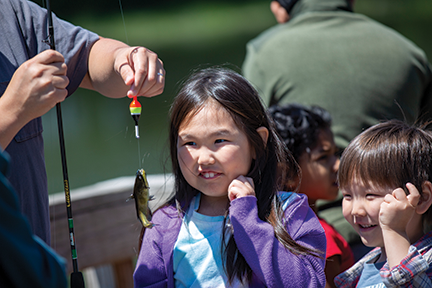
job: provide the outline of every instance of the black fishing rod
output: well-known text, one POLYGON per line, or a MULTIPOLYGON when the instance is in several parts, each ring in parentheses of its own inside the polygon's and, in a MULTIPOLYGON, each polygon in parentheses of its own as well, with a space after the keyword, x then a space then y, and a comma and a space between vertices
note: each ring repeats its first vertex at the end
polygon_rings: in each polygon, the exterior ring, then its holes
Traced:
MULTIPOLYGON (((73 223, 71 201, 67 168, 64 136, 62 116, 61 108, 61 104, 57 102, 56 106, 58 127, 59 140, 62 164, 63 175, 66 206, 70 239, 71 254, 72 258, 73 271, 70 278, 70 288, 83 288, 85 287, 83 275, 78 269, 77 255, 75 243, 74 228, 73 223)), ((50 5, 50 0, 45 0, 46 4, 48 21, 48 37, 47 41, 51 49, 56 50, 55 45, 54 36, 54 32, 51 8, 50 5)))

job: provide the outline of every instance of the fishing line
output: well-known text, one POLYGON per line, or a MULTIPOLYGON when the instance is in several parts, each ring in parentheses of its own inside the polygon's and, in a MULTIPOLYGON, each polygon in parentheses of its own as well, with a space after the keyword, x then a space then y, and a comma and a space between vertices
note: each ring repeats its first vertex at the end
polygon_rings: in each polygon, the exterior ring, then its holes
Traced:
POLYGON ((120 11, 121 13, 123 24, 126 38, 126 42, 129 46, 128 36, 127 35, 127 31, 125 23, 124 15, 123 11, 122 4, 121 0, 119 0, 120 11))
POLYGON ((137 141, 138 145, 138 161, 139 163, 138 167, 141 167, 140 164, 141 166, 141 162, 140 149, 140 142, 138 137, 137 141))
MULTIPOLYGON (((138 121, 140 117, 141 111, 141 106, 137 99, 136 95, 133 99, 132 103, 130 105, 130 111, 133 118, 135 122, 135 136, 137 140, 138 146, 138 160, 139 166, 137 167, 141 167, 140 145, 139 136, 138 125, 138 121)), ((127 31, 126 27, 124 14, 121 0, 119 0, 119 5, 123 24, 125 33, 126 41, 126 42, 129 46, 127 31)))

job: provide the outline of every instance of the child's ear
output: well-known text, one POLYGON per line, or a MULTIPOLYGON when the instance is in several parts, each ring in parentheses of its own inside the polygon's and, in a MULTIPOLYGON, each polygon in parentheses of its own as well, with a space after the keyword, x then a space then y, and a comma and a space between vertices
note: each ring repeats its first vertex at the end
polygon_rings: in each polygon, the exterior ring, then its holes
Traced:
MULTIPOLYGON (((266 147, 268 139, 269 133, 268 129, 265 127, 262 126, 256 129, 256 130, 262 139, 264 144, 264 147, 266 147)), ((255 159, 256 157, 255 151, 253 148, 252 155, 253 153, 252 158, 255 159)))
POLYGON ((429 181, 425 181, 422 185, 422 195, 417 206, 416 211, 418 214, 422 214, 426 213, 426 212, 432 204, 432 183, 429 181))
POLYGON ((257 128, 257 130, 256 130, 261 137, 265 146, 266 147, 268 139, 269 133, 268 129, 266 127, 260 126, 262 127, 257 128))

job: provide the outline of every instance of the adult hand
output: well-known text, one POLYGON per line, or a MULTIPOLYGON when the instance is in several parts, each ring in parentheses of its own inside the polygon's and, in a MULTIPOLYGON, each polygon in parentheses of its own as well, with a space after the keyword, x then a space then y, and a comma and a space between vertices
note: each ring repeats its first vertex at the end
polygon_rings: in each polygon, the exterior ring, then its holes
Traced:
POLYGON ((119 74, 121 75, 126 85, 130 86, 130 90, 126 93, 129 97, 138 96, 143 96, 150 97, 158 95, 163 92, 165 81, 165 72, 162 61, 158 58, 157 54, 144 47, 129 47, 119 50, 116 58, 115 65, 119 74))
POLYGON ((255 196, 255 193, 253 179, 249 177, 246 177, 241 175, 235 179, 231 182, 228 188, 228 196, 230 201, 235 200, 233 199, 240 198, 246 196, 255 196))
POLYGON ((43 115, 56 105, 59 102, 63 101, 67 97, 67 92, 66 88, 69 83, 69 80, 66 75, 67 69, 63 56, 58 52, 53 50, 46 50, 25 62, 16 70, 2 98, 11 110, 15 112, 29 121, 35 118, 43 115))
POLYGON ((53 50, 46 50, 23 63, 15 72, 4 93, 0 99, 0 145, 5 149, 18 131, 26 124, 33 119, 43 115, 57 104, 65 99, 68 93, 66 88, 70 80, 66 77, 67 67, 64 61, 64 57, 58 52, 53 50))
POLYGON ((88 66, 88 73, 81 82, 80 87, 94 90, 108 97, 115 98, 120 98, 126 95, 130 97, 135 96, 142 96, 151 97, 162 93, 165 83, 165 72, 162 62, 155 53, 143 47, 131 47, 123 42, 112 39, 100 37, 94 44, 90 50, 88 66))
POLYGON ((415 213, 415 210, 420 199, 420 194, 416 187, 412 183, 407 183, 406 186, 411 194, 408 195, 407 196, 402 188, 398 188, 393 190, 392 194, 387 194, 384 198, 384 200, 381 204, 380 208, 379 217, 380 225, 383 231, 385 230, 394 231, 401 235, 406 234, 407 226, 410 220, 415 213))

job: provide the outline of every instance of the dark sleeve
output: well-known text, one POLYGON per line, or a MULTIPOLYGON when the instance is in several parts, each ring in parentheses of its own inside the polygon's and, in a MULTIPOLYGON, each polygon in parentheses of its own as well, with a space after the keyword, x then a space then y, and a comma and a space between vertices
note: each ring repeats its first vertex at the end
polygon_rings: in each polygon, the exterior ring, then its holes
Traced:
MULTIPOLYGON (((79 86, 87 72, 89 52, 93 44, 99 39, 98 35, 83 28, 60 19, 53 13, 53 20, 55 47, 65 58, 65 61, 68 67, 67 75, 70 81, 69 87, 67 87, 70 96, 79 86)), ((10 0, 20 27, 19 28, 21 32, 27 48, 28 58, 31 58, 43 51, 49 49, 49 45, 43 42, 48 39, 47 11, 33 2, 24 0, 10 0)))
POLYGON ((12 287, 23 288, 31 287, 56 288, 67 287, 64 260, 57 255, 53 250, 37 237, 32 235, 29 224, 19 209, 18 199, 5 175, 8 166, 8 162, 4 153, 0 153, 0 246, 2 250, 0 254, 0 287, 12 287))

